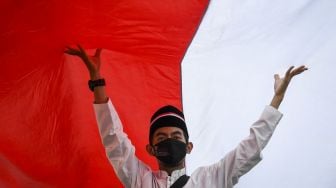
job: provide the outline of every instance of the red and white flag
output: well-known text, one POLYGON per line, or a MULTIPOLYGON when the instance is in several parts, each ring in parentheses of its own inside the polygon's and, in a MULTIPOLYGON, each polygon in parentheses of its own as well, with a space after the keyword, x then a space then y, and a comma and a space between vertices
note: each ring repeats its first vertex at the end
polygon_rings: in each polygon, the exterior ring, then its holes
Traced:
POLYGON ((161 106, 169 104, 183 108, 194 149, 187 157, 187 170, 189 174, 199 166, 213 163, 220 159, 248 134, 249 127, 259 116, 264 106, 268 104, 273 94, 273 73, 282 73, 291 65, 306 65, 312 70, 297 78, 292 84, 280 109, 285 115, 264 153, 265 159, 242 179, 237 187, 324 187, 331 188, 336 186, 333 174, 336 169, 334 139, 333 112, 336 89, 334 82, 336 78, 334 73, 336 17, 336 3, 332 1, 291 0, 273 1, 260 0, 242 1, 199 0, 159 1, 153 0, 133 1, 129 0, 119 1, 112 0, 90 1, 47 1, 37 0, 33 2, 2 0, 0 4, 0 60, 2 69, 0 76, 0 187, 122 187, 106 157, 99 135, 92 106, 93 96, 86 85, 89 76, 85 67, 79 59, 63 54, 66 45, 82 44, 91 54, 95 48, 103 47, 101 72, 107 82, 107 91, 119 114, 125 130, 135 147, 137 156, 156 170, 156 160, 146 153, 145 146, 148 142, 149 122, 152 113, 161 106))

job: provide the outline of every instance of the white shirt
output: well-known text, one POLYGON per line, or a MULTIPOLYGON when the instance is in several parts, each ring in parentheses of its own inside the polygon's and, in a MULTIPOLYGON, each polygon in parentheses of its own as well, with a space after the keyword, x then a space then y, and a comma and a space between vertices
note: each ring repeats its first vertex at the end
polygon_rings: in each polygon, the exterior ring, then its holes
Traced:
MULTIPOLYGON (((185 169, 174 171, 170 177, 166 171, 152 171, 150 167, 144 163, 135 156, 135 149, 124 132, 121 122, 115 109, 110 100, 105 104, 94 104, 95 111, 102 142, 106 150, 106 154, 116 174, 126 188, 165 188, 169 187, 181 176, 185 174, 185 169)), ((281 112, 270 106, 266 106, 259 120, 252 125, 250 129, 250 135, 238 144, 236 148, 227 154, 218 162, 212 165, 197 168, 191 175, 190 178, 184 187, 187 188, 231 188, 237 183, 239 178, 246 173, 261 160, 261 151, 268 142, 282 116, 281 112)))

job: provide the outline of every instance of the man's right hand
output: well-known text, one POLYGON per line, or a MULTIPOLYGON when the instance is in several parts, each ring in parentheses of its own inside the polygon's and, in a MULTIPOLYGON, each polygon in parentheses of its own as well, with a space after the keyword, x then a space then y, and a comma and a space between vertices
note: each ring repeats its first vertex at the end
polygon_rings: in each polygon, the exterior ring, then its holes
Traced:
MULTIPOLYGON (((86 51, 79 45, 77 45, 78 49, 73 48, 69 47, 68 46, 64 53, 71 55, 80 57, 85 64, 89 72, 91 81, 92 80, 97 80, 102 78, 100 74, 100 70, 101 62, 100 56, 102 49, 100 48, 96 49, 95 55, 91 56, 87 55, 86 51)), ((94 88, 94 103, 106 103, 108 100, 104 86, 99 86, 94 88)))
POLYGON ((76 56, 80 57, 85 64, 89 72, 91 81, 92 80, 96 80, 101 78, 100 73, 100 68, 101 62, 100 55, 102 50, 101 48, 97 48, 95 54, 92 56, 87 55, 86 51, 79 45, 77 45, 78 49, 73 48, 69 47, 65 50, 65 53, 76 56))

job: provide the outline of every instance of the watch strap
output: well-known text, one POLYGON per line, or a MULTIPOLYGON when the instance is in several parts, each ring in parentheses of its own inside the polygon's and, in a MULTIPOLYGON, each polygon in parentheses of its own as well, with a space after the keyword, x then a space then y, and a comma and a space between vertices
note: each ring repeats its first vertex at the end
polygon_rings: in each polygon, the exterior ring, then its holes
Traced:
POLYGON ((93 80, 89 80, 88 83, 89 89, 93 92, 95 87, 100 86, 105 86, 106 84, 105 85, 105 81, 102 77, 102 79, 93 80))

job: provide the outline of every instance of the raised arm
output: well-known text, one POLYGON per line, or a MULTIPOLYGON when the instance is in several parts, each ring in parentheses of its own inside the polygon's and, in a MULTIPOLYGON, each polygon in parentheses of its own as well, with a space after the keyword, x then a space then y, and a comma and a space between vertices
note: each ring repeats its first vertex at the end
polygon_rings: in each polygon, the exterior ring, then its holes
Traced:
MULTIPOLYGON (((139 179, 139 174, 144 174, 152 171, 148 167, 139 160, 135 155, 135 149, 131 142, 128 138, 127 134, 123 131, 123 127, 117 112, 112 103, 106 95, 105 86, 94 87, 94 108, 101 139, 104 146, 107 157, 114 169, 116 174, 124 185, 126 187, 141 187, 141 182, 139 179)), ((65 53, 76 56, 82 59, 88 70, 90 75, 90 79, 94 81, 95 80, 102 79, 100 72, 101 61, 100 56, 102 50, 98 48, 93 56, 88 55, 82 47, 78 44, 78 49, 67 47, 65 53)))
POLYGON ((287 88, 292 78, 308 69, 304 66, 297 67, 299 68, 290 67, 285 74, 284 78, 280 78, 277 74, 274 76, 275 80, 274 90, 275 92, 271 104, 265 108, 259 119, 251 127, 249 136, 240 142, 237 147, 230 152, 220 161, 210 166, 197 169, 191 177, 193 181, 188 182, 189 185, 203 187, 226 187, 231 188, 238 182, 239 178, 253 168, 261 159, 261 151, 266 146, 282 116, 282 114, 277 110, 283 99, 287 88))

